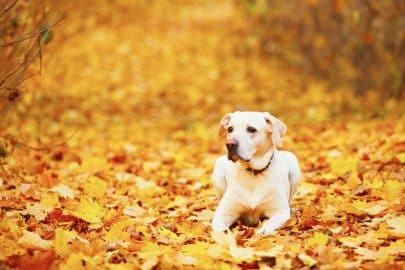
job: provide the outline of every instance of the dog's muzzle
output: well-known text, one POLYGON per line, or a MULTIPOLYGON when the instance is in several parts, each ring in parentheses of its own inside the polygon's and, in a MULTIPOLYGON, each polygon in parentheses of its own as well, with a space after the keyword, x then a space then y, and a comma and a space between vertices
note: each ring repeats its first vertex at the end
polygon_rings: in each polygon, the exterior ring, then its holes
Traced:
POLYGON ((238 141, 233 139, 229 139, 231 140, 227 140, 226 145, 226 147, 229 153, 233 154, 237 154, 238 145, 239 145, 238 141))
POLYGON ((239 158, 240 159, 244 161, 248 162, 250 160, 247 160, 241 157, 238 153, 238 148, 239 144, 237 140, 233 139, 229 139, 231 140, 227 140, 226 145, 226 147, 228 151, 228 159, 234 161, 232 162, 236 162, 239 158))

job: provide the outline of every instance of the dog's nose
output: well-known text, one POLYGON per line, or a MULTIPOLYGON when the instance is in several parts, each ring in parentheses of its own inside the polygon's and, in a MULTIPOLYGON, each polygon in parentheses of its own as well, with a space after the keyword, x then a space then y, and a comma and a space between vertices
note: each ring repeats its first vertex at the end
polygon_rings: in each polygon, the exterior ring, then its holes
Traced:
POLYGON ((233 139, 228 140, 226 142, 226 146, 228 150, 228 151, 232 152, 236 152, 238 145, 238 141, 233 139))

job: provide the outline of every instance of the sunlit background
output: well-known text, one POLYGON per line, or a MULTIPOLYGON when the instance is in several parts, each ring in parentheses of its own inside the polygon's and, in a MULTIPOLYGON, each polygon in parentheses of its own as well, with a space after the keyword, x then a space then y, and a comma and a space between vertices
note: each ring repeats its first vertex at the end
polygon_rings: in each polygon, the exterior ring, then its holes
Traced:
MULTIPOLYGON (((49 1, 19 1, 1 17, 0 37, 3 44, 33 35, 25 40, 1 47, 1 96, 2 130, 16 124, 20 133, 25 130, 13 118, 35 121, 42 133, 53 133, 46 121, 51 120, 68 128, 77 125, 100 125, 104 120, 113 124, 128 118, 135 121, 165 124, 186 127, 198 121, 213 124, 223 113, 234 110, 263 110, 287 117, 294 121, 330 121, 344 113, 356 118, 381 117, 394 110, 404 91, 404 9, 402 1, 315 1, 259 1, 74 1, 68 4, 49 1)), ((2 10, 15 2, 3 1, 2 10)))

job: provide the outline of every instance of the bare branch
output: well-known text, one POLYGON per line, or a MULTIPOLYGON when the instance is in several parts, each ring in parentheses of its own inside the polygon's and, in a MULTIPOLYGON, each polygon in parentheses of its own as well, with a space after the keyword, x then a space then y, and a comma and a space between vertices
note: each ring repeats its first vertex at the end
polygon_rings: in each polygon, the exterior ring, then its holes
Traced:
POLYGON ((18 141, 12 138, 9 137, 11 136, 6 136, 0 135, 0 139, 1 138, 8 141, 13 144, 18 144, 28 148, 35 151, 44 151, 60 146, 64 144, 71 139, 77 134, 78 130, 75 131, 75 132, 71 134, 68 138, 61 142, 50 146, 42 147, 37 147, 31 146, 25 143, 21 142, 18 141))
POLYGON ((0 15, 0 18, 12 8, 16 5, 19 0, 15 0, 10 6, 6 7, 0 15))
POLYGON ((64 12, 61 17, 60 19, 48 26, 44 29, 40 31, 33 33, 23 38, 12 41, 4 44, 0 44, 0 48, 3 47, 16 44, 32 38, 33 38, 46 32, 50 30, 49 29, 60 23, 66 17, 67 13, 65 12, 64 12))

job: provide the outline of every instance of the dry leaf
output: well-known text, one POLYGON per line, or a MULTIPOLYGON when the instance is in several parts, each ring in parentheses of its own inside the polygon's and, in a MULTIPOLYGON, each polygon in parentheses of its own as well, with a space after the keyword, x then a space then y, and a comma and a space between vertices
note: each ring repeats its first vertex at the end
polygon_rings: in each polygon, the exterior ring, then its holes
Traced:
POLYGON ((27 231, 23 231, 23 235, 19 238, 17 242, 21 245, 27 247, 45 249, 50 249, 53 245, 52 241, 42 239, 40 235, 34 232, 27 231))

